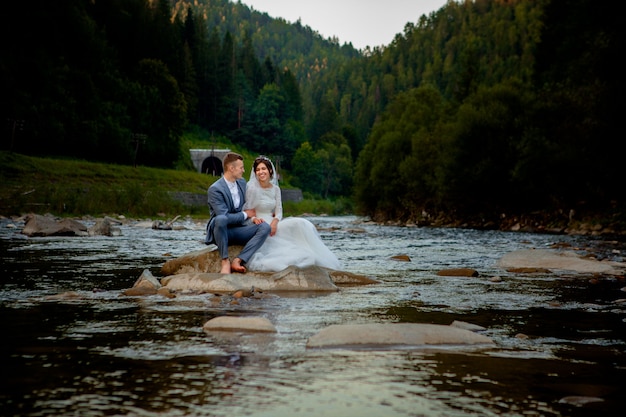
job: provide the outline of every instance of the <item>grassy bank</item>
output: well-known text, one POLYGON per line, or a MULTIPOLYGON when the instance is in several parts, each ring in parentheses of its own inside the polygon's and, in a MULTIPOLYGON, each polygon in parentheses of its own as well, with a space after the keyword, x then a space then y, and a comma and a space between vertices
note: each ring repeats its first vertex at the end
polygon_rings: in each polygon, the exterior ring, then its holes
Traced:
MULTIPOLYGON (((0 152, 0 180, 3 185, 0 189, 0 215, 8 216, 29 213, 51 213, 62 216, 101 215, 121 214, 132 217, 172 217, 176 215, 189 215, 208 218, 208 207, 187 207, 171 197, 170 192, 185 192, 203 194, 216 178, 187 170, 173 170, 115 165, 73 160, 32 157, 8 152, 0 152)), ((298 203, 285 202, 285 215, 295 215, 303 213, 327 214, 345 214, 351 210, 349 200, 329 201, 310 198, 298 203)))

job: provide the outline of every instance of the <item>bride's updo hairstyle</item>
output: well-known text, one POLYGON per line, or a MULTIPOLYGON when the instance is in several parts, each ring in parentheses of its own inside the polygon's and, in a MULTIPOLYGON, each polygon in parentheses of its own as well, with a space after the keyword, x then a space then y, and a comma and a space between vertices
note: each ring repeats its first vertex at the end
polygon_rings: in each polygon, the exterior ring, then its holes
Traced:
POLYGON ((257 166, 261 163, 262 163, 266 166, 268 170, 270 175, 271 180, 274 176, 273 164, 271 163, 270 159, 265 156, 261 155, 254 160, 253 165, 253 171, 255 174, 257 166))

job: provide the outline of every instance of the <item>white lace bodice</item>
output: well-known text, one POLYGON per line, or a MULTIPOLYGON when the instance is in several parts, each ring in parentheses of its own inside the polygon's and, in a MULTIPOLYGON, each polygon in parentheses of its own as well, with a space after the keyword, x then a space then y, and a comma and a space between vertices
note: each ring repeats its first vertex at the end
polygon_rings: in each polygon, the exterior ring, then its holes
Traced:
POLYGON ((264 188, 257 186, 248 188, 246 195, 246 201, 245 208, 254 208, 256 211, 256 217, 262 218, 269 223, 275 218, 282 219, 282 202, 280 196, 280 188, 276 186, 272 186, 269 188, 264 188))

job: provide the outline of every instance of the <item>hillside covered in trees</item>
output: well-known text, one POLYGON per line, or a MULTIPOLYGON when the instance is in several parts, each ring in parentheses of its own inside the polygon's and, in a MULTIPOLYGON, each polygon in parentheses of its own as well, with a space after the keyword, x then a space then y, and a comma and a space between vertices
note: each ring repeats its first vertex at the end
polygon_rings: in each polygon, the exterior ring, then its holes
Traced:
POLYGON ((436 12, 407 23, 389 46, 359 51, 334 39, 324 39, 310 27, 285 22, 228 0, 65 0, 61 2, 37 1, 7 3, 8 22, 2 27, 1 94, 0 108, 6 118, 0 148, 27 154, 74 157, 115 163, 175 167, 180 158, 182 133, 193 126, 254 151, 279 157, 296 185, 318 196, 354 196, 360 212, 380 220, 397 219, 427 223, 441 212, 450 217, 496 219, 504 213, 527 213, 543 210, 566 213, 581 208, 623 215, 626 194, 619 145, 625 135, 619 116, 625 86, 616 62, 623 48, 624 30, 611 6, 586 0, 499 0, 451 1, 436 12))

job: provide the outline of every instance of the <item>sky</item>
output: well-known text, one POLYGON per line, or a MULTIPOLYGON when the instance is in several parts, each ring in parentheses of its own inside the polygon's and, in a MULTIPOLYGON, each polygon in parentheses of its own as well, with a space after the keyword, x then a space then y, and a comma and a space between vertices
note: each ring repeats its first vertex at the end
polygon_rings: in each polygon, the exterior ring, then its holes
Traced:
POLYGON ((446 4, 448 0, 240 0, 242 4, 250 6, 260 12, 265 12, 273 18, 282 18, 289 22, 293 23, 300 19, 303 26, 308 26, 325 38, 336 36, 341 44, 351 42, 356 49, 363 49, 367 46, 373 47, 384 45, 389 45, 397 33, 403 33, 406 22, 417 23, 421 15, 427 15, 434 11, 438 10, 446 4))

